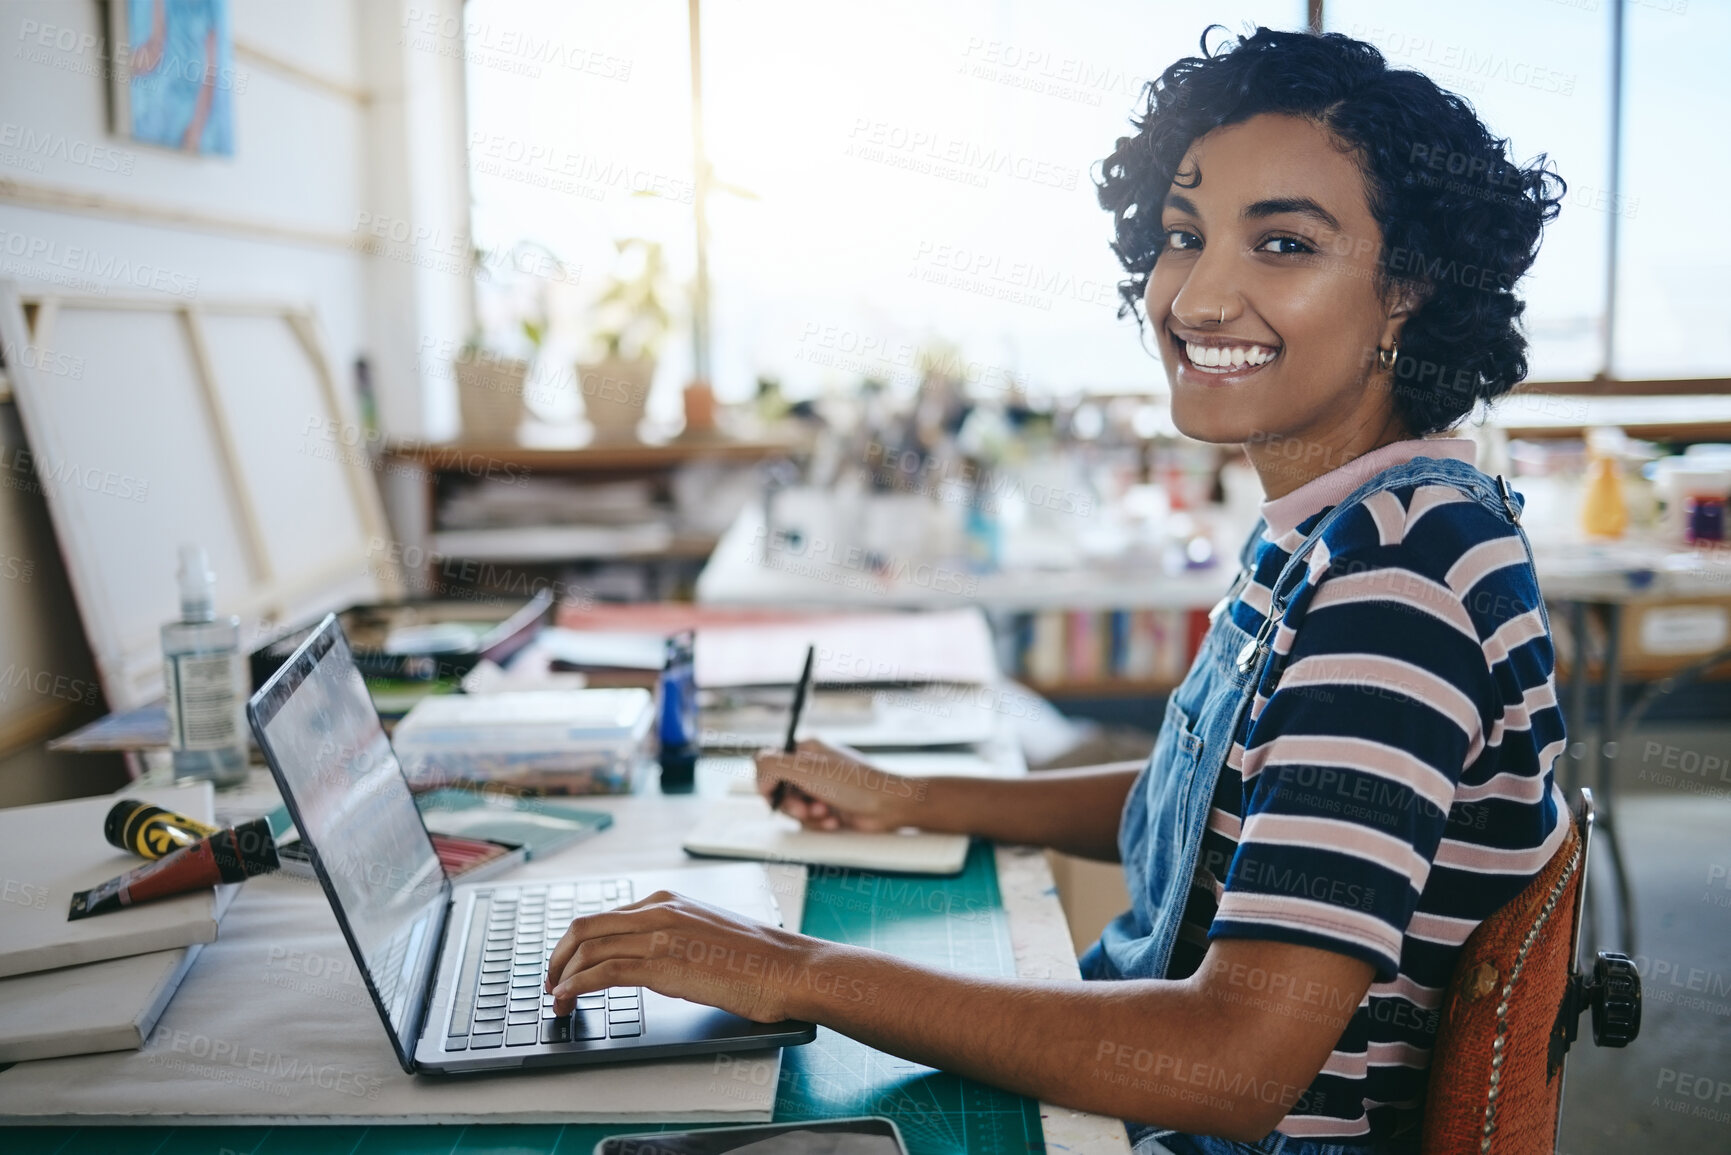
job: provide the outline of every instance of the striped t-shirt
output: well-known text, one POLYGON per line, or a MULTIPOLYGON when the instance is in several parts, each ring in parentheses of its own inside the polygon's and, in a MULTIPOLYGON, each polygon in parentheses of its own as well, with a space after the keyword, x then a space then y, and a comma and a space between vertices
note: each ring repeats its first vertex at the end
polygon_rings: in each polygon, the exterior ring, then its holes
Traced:
MULTIPOLYGON (((1307 573, 1275 632, 1271 659, 1279 673, 1272 694, 1253 700, 1222 769, 1168 978, 1193 974, 1211 937, 1268 939, 1310 945, 1367 960, 1376 970, 1367 997, 1355 1008, 1318 1004, 1310 1010, 1347 1025, 1319 1075, 1278 1129, 1299 1137, 1381 1139, 1422 1102, 1441 1003, 1461 946, 1476 926, 1526 887, 1562 842, 1566 807, 1550 770, 1565 741, 1553 676, 1553 651, 1528 554, 1514 527, 1452 486, 1423 483, 1382 492, 1336 521, 1308 555, 1307 573)), ((1471 441, 1406 441, 1379 449, 1263 507, 1267 528, 1257 545, 1250 578, 1228 609, 1238 627, 1255 636, 1271 609, 1272 586, 1293 551, 1335 503, 1373 474, 1418 456, 1471 458, 1471 441)))

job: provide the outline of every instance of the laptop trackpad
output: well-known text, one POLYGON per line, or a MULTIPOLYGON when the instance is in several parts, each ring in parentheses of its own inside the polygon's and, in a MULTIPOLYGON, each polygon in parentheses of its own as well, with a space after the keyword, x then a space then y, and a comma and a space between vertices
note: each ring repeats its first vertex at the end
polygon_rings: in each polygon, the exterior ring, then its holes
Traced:
POLYGON ((643 994, 645 1034, 650 1041, 661 1041, 671 1037, 695 1041, 725 1038, 736 1039, 750 1030, 747 1021, 736 1015, 709 1006, 664 996, 644 989, 643 994))

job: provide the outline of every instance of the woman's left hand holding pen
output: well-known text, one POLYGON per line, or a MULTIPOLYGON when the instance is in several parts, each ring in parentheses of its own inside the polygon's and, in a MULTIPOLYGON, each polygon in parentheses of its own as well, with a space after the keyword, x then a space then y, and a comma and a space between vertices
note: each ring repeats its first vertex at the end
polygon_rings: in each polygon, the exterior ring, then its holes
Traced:
POLYGON ((762 750, 755 757, 758 791, 785 812, 800 820, 809 829, 879 832, 920 825, 927 815, 927 780, 875 768, 856 750, 810 738, 799 743, 794 751, 762 750))

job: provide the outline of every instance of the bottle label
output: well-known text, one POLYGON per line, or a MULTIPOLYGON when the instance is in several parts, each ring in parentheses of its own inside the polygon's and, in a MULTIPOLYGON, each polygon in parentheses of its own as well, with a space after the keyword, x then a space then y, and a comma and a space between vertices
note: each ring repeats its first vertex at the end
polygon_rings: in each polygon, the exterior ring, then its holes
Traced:
POLYGON ((241 739, 236 670, 237 656, 233 654, 171 655, 165 664, 171 745, 180 750, 206 750, 235 746, 241 739))

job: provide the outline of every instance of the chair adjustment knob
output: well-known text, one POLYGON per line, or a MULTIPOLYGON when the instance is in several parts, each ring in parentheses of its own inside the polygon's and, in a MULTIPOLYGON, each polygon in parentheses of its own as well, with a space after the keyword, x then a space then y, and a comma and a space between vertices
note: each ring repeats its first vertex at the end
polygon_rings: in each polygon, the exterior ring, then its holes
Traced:
POLYGON ((1584 992, 1591 1006, 1594 1044, 1605 1047, 1624 1047, 1638 1036, 1642 1013, 1642 997, 1640 977, 1634 963, 1624 954, 1602 951, 1597 954, 1591 977, 1584 992))

